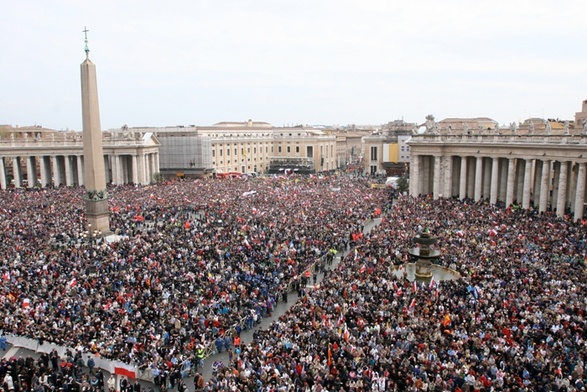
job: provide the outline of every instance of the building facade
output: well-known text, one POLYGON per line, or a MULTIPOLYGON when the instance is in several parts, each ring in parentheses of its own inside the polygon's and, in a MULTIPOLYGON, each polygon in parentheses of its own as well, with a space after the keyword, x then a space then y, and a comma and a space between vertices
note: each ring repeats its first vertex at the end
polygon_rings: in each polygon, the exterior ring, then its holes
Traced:
MULTIPOLYGON (((78 186, 84 185, 84 169, 83 141, 81 132, 63 132, 37 127, 24 127, 16 128, 5 126, 0 129, 0 188, 28 186, 29 187, 53 185, 78 186)), ((140 133, 123 132, 119 133, 103 133, 103 148, 106 182, 113 184, 150 184, 159 170, 159 142, 152 133, 140 133)))
POLYGON ((587 132, 584 126, 551 120, 530 119, 521 124, 511 124, 508 129, 501 128, 494 122, 472 129, 468 121, 450 121, 450 128, 437 124, 427 124, 426 131, 413 135, 408 143, 411 148, 410 195, 431 194, 434 199, 445 197, 469 198, 477 201, 485 199, 492 203, 503 202, 507 206, 517 204, 524 208, 532 206, 542 212, 552 208, 560 217, 571 211, 575 219, 583 219, 587 165, 587 132))
POLYGON ((417 127, 415 123, 408 123, 401 120, 396 120, 385 125, 381 131, 362 138, 364 160, 363 160, 365 172, 372 175, 377 174, 383 174, 397 176, 403 175, 406 171, 409 165, 410 159, 410 145, 407 143, 417 127))
POLYGON ((153 132, 161 143, 161 172, 165 174, 186 173, 193 168, 193 175, 203 175, 209 173, 226 173, 233 172, 246 173, 257 172, 266 173, 283 171, 287 169, 306 168, 313 173, 337 169, 336 146, 336 137, 316 128, 304 126, 284 127, 275 127, 268 123, 249 120, 245 122, 223 122, 210 126, 201 126, 153 128, 131 128, 135 132, 153 132), (181 155, 178 150, 187 151, 178 162, 184 166, 180 167, 176 164, 169 165, 167 157, 174 154, 181 155), (177 142, 177 137, 183 137, 182 142, 177 142))

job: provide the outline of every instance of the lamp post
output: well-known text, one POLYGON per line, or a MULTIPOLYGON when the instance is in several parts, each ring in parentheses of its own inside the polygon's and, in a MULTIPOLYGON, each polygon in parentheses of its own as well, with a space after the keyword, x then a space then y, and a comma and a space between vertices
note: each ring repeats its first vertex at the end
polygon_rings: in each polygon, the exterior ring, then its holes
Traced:
POLYGON ((82 238, 84 241, 88 241, 90 244, 94 244, 96 242, 97 238, 101 237, 102 233, 102 231, 97 229, 92 230, 92 226, 93 225, 89 224, 87 226, 87 230, 82 233, 82 238))

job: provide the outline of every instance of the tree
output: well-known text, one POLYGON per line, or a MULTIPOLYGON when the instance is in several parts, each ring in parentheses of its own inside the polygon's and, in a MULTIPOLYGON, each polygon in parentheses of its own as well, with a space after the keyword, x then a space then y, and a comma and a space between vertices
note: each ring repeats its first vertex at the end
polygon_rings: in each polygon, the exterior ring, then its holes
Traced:
POLYGON ((399 178, 397 182, 397 190, 401 193, 408 191, 409 185, 409 181, 407 177, 407 176, 404 175, 399 178))

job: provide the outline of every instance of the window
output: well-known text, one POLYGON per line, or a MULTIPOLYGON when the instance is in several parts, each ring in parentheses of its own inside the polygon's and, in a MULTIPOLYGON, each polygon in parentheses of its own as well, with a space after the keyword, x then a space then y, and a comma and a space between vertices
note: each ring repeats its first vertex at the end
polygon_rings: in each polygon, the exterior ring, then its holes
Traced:
POLYGON ((313 146, 307 146, 306 148, 307 152, 306 150, 306 156, 309 158, 313 158, 313 146))
POLYGON ((287 152, 288 154, 292 151, 291 150, 290 146, 287 146, 287 152))
POLYGON ((373 161, 377 161, 378 159, 378 153, 377 148, 376 146, 372 146, 370 150, 371 154, 370 155, 370 159, 373 161))
POLYGON ((226 155, 229 156, 230 156, 230 148, 227 148, 226 155))
POLYGON ((282 148, 280 145, 278 148, 278 153, 281 153, 282 152, 282 148))
POLYGON ((219 151, 219 156, 222 156, 223 155, 223 151, 221 148, 219 151))
POLYGON ((212 150, 212 156, 214 159, 215 155, 215 150, 212 150))
POLYGON ((299 153, 300 151, 300 147, 298 146, 296 146, 296 153, 299 153))
POLYGON ((236 147, 234 150, 234 155, 237 155, 238 153, 238 151, 236 147))

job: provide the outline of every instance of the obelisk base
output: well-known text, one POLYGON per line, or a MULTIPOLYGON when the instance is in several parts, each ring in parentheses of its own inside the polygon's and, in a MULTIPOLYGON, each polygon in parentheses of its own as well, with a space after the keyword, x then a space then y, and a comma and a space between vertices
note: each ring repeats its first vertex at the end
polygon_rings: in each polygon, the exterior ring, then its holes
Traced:
POLYGON ((92 230, 99 230, 102 236, 106 235, 110 233, 109 220, 109 212, 108 199, 102 200, 85 200, 86 213, 86 217, 87 223, 91 225, 92 230))

